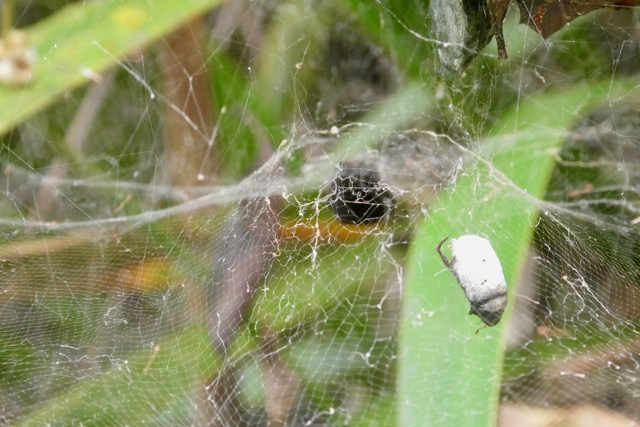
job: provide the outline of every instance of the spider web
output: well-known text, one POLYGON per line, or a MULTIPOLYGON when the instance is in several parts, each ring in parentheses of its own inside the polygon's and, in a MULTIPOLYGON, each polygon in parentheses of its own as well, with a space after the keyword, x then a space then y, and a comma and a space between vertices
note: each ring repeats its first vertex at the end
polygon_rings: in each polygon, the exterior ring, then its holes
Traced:
MULTIPOLYGON (((530 244, 506 243, 510 253, 527 252, 524 269, 510 288, 504 344, 488 330, 455 332, 467 343, 479 340, 504 352, 498 420, 504 426, 531 419, 538 425, 588 414, 606 424, 640 419, 638 316, 640 310, 638 242, 638 162, 640 150, 640 105, 636 83, 622 96, 616 88, 640 70, 638 12, 633 9, 592 13, 545 41, 518 22, 517 14, 508 14, 504 28, 510 60, 498 61, 495 45, 473 45, 459 29, 461 15, 419 2, 336 2, 231 0, 188 28, 118 62, 113 69, 3 136, 0 268, 0 422, 15 425, 397 425, 402 405, 435 405, 434 384, 447 377, 427 378, 416 368, 414 383, 429 393, 427 401, 402 403, 397 378, 405 356, 400 330, 433 327, 442 316, 455 316, 478 328, 461 291, 455 288, 440 301, 410 297, 405 284, 416 234, 432 218, 447 217, 462 230, 517 240, 507 217, 496 223, 471 212, 450 211, 460 181, 474 181, 472 207, 509 190, 511 206, 536 213, 530 244), (544 197, 533 197, 495 167, 519 131, 495 136, 496 124, 507 110, 538 127, 540 138, 563 138, 544 197), (552 125, 548 117, 526 116, 527 107, 546 93, 577 93, 583 100, 568 124, 552 125), (585 82, 600 82, 612 89, 599 99, 585 82), (196 65, 186 63, 182 53, 201 48, 196 65), (500 149, 485 155, 483 149, 491 142, 503 141, 500 149), (188 43, 200 30, 203 42, 198 48, 188 43)), ((457 357, 451 349, 423 342, 413 349, 417 358, 442 351, 444 359, 457 357)), ((451 408, 444 406, 432 425, 450 425, 455 418, 451 408)), ((438 264, 438 275, 424 278, 424 286, 438 287, 446 271, 438 264)), ((447 228, 435 223, 439 241, 447 228)))

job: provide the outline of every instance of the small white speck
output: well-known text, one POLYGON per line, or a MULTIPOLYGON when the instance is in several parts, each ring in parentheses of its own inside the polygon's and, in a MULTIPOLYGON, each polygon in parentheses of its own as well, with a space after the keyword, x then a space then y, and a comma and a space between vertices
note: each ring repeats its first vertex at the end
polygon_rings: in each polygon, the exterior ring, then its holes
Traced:
POLYGON ((102 75, 87 67, 81 67, 80 70, 81 75, 82 75, 97 84, 98 84, 102 83, 104 79, 103 79, 102 75))
POLYGON ((563 371, 559 372, 560 377, 561 376, 572 376, 574 377, 583 379, 587 377, 586 376, 584 373, 579 373, 568 371, 563 371))

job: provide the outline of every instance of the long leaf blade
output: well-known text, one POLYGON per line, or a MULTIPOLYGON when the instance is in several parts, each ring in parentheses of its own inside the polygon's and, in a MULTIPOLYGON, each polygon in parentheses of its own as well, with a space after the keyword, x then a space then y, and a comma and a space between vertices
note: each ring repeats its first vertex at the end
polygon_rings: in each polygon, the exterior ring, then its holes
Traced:
POLYGON ((458 237, 465 234, 480 234, 489 239, 501 260, 509 288, 509 300, 514 300, 538 213, 538 201, 543 198, 554 164, 555 154, 566 138, 566 132, 576 121, 579 111, 593 103, 604 101, 611 102, 623 97, 638 85, 633 82, 580 85, 532 98, 514 110, 505 114, 492 130, 493 137, 487 138, 475 154, 472 163, 460 173, 454 188, 442 195, 418 230, 409 259, 401 327, 399 384, 400 426, 442 425, 463 426, 494 426, 496 422, 505 339, 511 304, 499 325, 475 332, 480 326, 477 317, 465 315, 469 305, 453 275, 446 270, 434 248, 445 236, 458 237))
POLYGON ((0 85, 0 135, 32 115, 52 104, 68 91, 88 82, 92 75, 97 74, 114 65, 128 53, 144 47, 191 18, 219 4, 223 0, 187 0, 179 2, 150 2, 146 0, 130 0, 123 2, 81 2, 67 8, 27 30, 28 43, 37 53, 33 79, 27 86, 12 86, 0 85))

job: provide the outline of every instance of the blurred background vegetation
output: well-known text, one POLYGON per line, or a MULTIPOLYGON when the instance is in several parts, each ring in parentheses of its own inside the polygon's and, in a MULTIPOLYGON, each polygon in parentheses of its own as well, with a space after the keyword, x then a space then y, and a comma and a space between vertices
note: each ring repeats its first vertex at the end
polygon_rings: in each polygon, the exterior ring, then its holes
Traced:
MULTIPOLYGON (((463 68, 443 73, 437 51, 448 47, 432 37, 432 12, 427 0, 333 1, 226 0, 85 2, 24 0, 13 3, 14 25, 27 33, 27 46, 37 53, 30 83, 0 86, 2 184, 0 266, 0 422, 14 425, 402 425, 467 411, 470 396, 456 395, 452 406, 424 405, 421 393, 436 394, 450 372, 426 379, 422 347, 435 348, 468 368, 490 352, 494 370, 464 379, 489 393, 477 402, 486 416, 467 419, 468 425, 493 424, 501 401, 503 417, 519 415, 504 409, 509 402, 562 408, 584 402, 637 418, 637 387, 616 384, 633 376, 594 376, 597 388, 557 382, 557 365, 612 351, 627 365, 637 358, 638 277, 637 234, 628 224, 637 218, 634 164, 638 154, 640 113, 635 82, 640 66, 638 12, 633 9, 595 11, 545 41, 519 22, 512 10, 504 23, 509 60, 499 61, 494 42, 476 53, 463 68), (416 226, 434 239, 448 227, 464 233, 465 193, 433 202, 467 147, 479 153, 487 140, 487 159, 527 191, 526 176, 535 174, 532 195, 555 203, 557 216, 534 228, 535 221, 519 229, 488 222, 488 232, 512 237, 502 251, 521 255, 504 268, 520 283, 534 283, 524 326, 507 329, 508 318, 477 348, 468 345, 474 336, 462 337, 463 348, 447 347, 454 338, 442 329, 429 342, 400 340, 414 321, 402 298, 422 304, 423 292, 412 284, 404 295, 400 277, 424 275, 416 256, 407 258, 408 239, 416 226), (371 137, 347 159, 365 163, 380 156, 391 172, 384 176, 403 197, 393 219, 369 226, 342 225, 327 207, 327 176, 307 174, 321 154, 371 137), (564 264, 576 265, 598 292, 585 306, 558 303, 578 299, 573 289, 558 284, 564 264), (542 261, 535 274, 522 270, 531 234, 542 261), (528 162, 513 162, 522 147, 549 168, 534 169, 528 162), (431 202, 438 222, 433 233, 421 222, 431 202), (562 227, 570 226, 580 245, 574 247, 562 235, 562 227), (399 141, 415 143, 390 160, 399 141), (528 138, 550 138, 554 141, 520 146, 528 138), (420 408, 419 415, 400 415, 404 407, 420 408), (583 215, 581 221, 564 211, 565 205, 583 215), (569 113, 555 112, 561 100, 569 113), (585 320, 606 315, 598 325, 585 320)), ((530 213, 546 206, 541 202, 532 208, 520 200, 503 209, 530 213)), ((432 252, 433 244, 417 239, 414 254, 432 252)), ((493 185, 494 176, 485 173, 470 189, 493 185)), ((442 320, 453 326, 463 312, 451 309, 442 320)))

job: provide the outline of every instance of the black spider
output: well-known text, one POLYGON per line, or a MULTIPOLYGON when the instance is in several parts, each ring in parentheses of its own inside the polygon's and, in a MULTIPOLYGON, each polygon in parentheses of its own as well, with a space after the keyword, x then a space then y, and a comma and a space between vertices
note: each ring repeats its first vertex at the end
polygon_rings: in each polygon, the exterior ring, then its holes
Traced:
POLYGON ((340 221, 351 224, 363 224, 375 222, 384 217, 388 211, 392 201, 392 196, 387 185, 382 183, 378 171, 370 169, 357 167, 341 167, 332 183, 329 205, 340 221))

